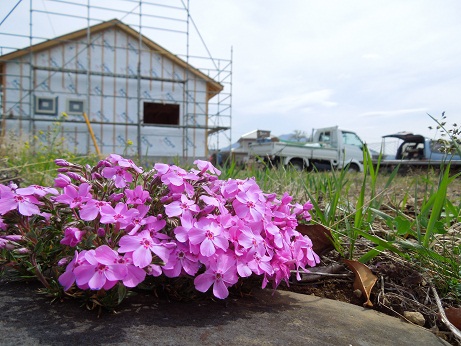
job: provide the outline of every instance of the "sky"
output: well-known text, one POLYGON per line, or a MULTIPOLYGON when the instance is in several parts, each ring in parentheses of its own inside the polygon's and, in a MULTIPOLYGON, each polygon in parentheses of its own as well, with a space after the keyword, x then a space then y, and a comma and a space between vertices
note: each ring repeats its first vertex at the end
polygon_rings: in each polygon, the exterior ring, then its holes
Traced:
POLYGON ((460 1, 408 0, 366 1, 362 0, 332 1, 289 0, 285 1, 233 0, 191 0, 191 14, 211 52, 224 52, 228 46, 233 46, 233 139, 244 133, 259 128, 270 130, 277 135, 299 130, 310 132, 312 128, 335 126, 354 131, 368 143, 379 142, 384 135, 401 131, 409 131, 433 137, 435 132, 428 129, 434 123, 427 114, 439 118, 444 110, 449 124, 461 122, 461 8, 460 1))
MULTIPOLYGON (((275 136, 300 130, 310 134, 312 129, 335 126, 356 132, 367 143, 379 143, 383 135, 403 131, 408 131, 433 137, 437 134, 427 128, 436 125, 427 114, 439 118, 444 111, 449 124, 461 122, 461 4, 459 0, 373 0, 326 0, 322 1, 304 0, 189 0, 190 16, 212 57, 230 59, 232 49, 232 143, 244 134, 257 129, 270 130, 275 136)), ((18 0, 0 0, 0 20, 4 17, 6 10, 12 8, 18 0)), ((195 33, 191 52, 203 50, 195 33)), ((168 40, 161 45, 175 53, 174 40, 168 40)))

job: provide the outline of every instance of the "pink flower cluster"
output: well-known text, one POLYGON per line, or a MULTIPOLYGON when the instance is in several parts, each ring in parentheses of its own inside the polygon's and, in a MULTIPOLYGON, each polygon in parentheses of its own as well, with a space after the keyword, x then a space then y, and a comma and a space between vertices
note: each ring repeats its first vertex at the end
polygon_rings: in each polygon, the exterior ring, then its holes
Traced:
MULTIPOLYGON (((94 167, 84 167, 62 160, 56 160, 60 172, 55 181, 55 188, 32 186, 24 188, 0 185, 0 215, 5 219, 14 212, 25 220, 37 219, 51 227, 60 227, 61 236, 59 241, 64 253, 73 255, 60 258, 59 265, 66 267, 59 277, 60 284, 67 290, 74 286, 84 290, 107 290, 119 283, 129 288, 137 286, 149 276, 164 275, 171 278, 184 275, 194 278, 195 289, 204 293, 212 287, 214 296, 223 299, 229 295, 228 288, 242 278, 257 275, 263 276, 263 287, 270 281, 275 289, 284 279, 287 283, 292 271, 306 270, 306 266, 315 266, 320 260, 313 251, 311 239, 295 230, 299 220, 310 220, 311 203, 302 205, 292 202, 292 198, 286 194, 279 198, 274 194, 263 193, 254 179, 217 179, 221 172, 208 162, 198 160, 194 162, 197 168, 187 171, 177 166, 157 163, 151 171, 145 171, 127 159, 113 153, 94 167)), ((27 222, 10 226, 1 221, 0 247, 12 251, 20 247, 21 237, 27 234, 23 227, 27 222), (18 235, 8 234, 13 228, 18 235)))

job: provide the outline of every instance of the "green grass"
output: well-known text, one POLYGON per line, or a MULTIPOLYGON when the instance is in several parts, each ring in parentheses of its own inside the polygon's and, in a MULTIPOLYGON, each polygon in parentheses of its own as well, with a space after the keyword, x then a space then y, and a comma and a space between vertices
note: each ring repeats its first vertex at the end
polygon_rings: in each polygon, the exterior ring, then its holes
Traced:
POLYGON ((53 161, 58 158, 81 164, 87 163, 93 164, 98 161, 97 155, 91 154, 85 156, 76 154, 65 149, 65 138, 62 131, 61 123, 58 118, 58 121, 52 124, 48 131, 39 131, 34 137, 29 140, 25 140, 18 138, 16 134, 8 133, 1 139, 0 154, 4 161, 2 169, 9 168, 16 170, 22 182, 21 185, 26 186, 33 184, 45 186, 52 186, 57 173, 57 167, 53 161))
MULTIPOLYGON (((343 258, 352 258, 367 263, 384 253, 400 258, 410 266, 418 268, 444 293, 461 299, 461 228, 460 173, 454 173, 449 164, 439 171, 429 170, 408 175, 400 175, 397 168, 391 173, 380 171, 378 166, 372 165, 370 156, 364 156, 365 171, 361 174, 345 170, 328 172, 302 172, 292 169, 257 165, 243 168, 229 162, 222 170, 221 179, 254 177, 263 191, 282 195, 286 192, 293 196, 295 202, 303 203, 310 199, 314 207, 311 213, 314 222, 322 224, 331 230, 335 248, 343 258)), ((99 159, 95 156, 78 156, 64 149, 64 140, 61 135, 60 124, 56 123, 48 133, 40 134, 30 143, 6 136, 3 140, 0 151, 8 166, 17 170, 22 179, 22 186, 33 184, 52 186, 58 172, 53 159, 60 158, 83 164, 88 163, 92 165, 99 159)))
MULTIPOLYGON (((391 256, 395 256, 406 262, 408 266, 417 268, 444 293, 452 295, 461 300, 461 203, 459 196, 460 173, 454 173, 449 165, 437 170, 430 169, 411 174, 400 174, 398 167, 389 173, 379 170, 379 166, 373 165, 370 157, 364 157, 365 169, 364 173, 355 173, 346 171, 318 172, 301 172, 283 167, 277 168, 260 166, 238 171, 237 178, 254 177, 264 191, 275 192, 281 196, 285 191, 293 196, 296 202, 311 201, 314 207, 312 211, 313 222, 320 223, 331 230, 335 248, 343 258, 353 258, 365 263, 384 253, 391 256), (452 229, 460 225, 458 232, 452 229), (360 239, 361 248, 356 246, 360 239)), ((224 176, 228 175, 224 167, 223 172, 224 176)))

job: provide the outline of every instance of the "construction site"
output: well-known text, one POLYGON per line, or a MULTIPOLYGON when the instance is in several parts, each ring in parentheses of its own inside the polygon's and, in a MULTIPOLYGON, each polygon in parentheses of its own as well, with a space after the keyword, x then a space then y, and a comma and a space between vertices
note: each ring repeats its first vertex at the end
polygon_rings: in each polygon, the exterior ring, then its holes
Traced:
POLYGON ((169 161, 178 159, 186 162, 209 157, 210 151, 231 144, 232 104, 232 49, 227 59, 217 59, 212 57, 190 13, 189 1, 79 0, 14 1, 3 7, 0 17, 0 88, 1 136, 15 135, 18 139, 31 140, 42 136, 58 123, 67 149, 77 155, 123 153, 143 159, 169 161))

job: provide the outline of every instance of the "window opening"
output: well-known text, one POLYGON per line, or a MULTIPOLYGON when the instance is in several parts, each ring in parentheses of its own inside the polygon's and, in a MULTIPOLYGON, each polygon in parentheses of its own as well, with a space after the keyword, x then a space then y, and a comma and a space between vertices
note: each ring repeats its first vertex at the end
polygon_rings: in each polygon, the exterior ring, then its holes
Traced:
POLYGON ((160 103, 144 102, 143 115, 143 123, 146 124, 169 125, 179 125, 180 106, 177 104, 164 104, 160 103))

